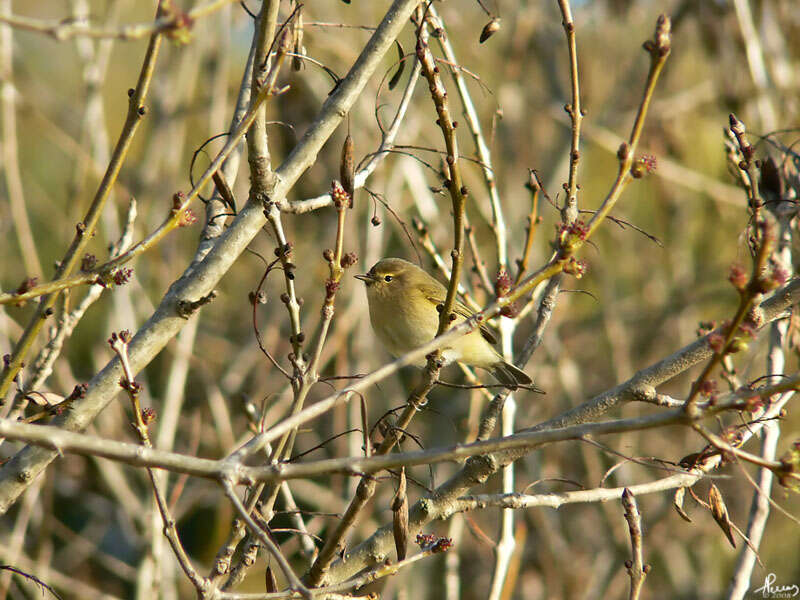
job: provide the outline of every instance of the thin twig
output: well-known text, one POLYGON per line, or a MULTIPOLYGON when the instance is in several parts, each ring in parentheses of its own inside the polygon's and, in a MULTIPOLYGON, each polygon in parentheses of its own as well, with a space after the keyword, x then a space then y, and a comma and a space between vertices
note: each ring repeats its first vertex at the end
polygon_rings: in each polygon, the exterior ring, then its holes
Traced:
POLYGON ((577 173, 580 156, 580 147, 581 125, 584 114, 581 103, 580 94, 580 86, 575 28, 570 5, 568 0, 558 0, 559 7, 562 14, 562 25, 566 35, 569 54, 571 88, 572 92, 572 101, 564 107, 571 119, 572 126, 571 133, 570 164, 569 175, 567 187, 567 195, 562 212, 564 223, 570 224, 577 220, 578 214, 577 192, 578 188, 577 173))
MULTIPOLYGON (((0 114, 2 118, 2 147, 0 151, 3 162, 4 179, 10 214, 13 223, 21 258, 28 277, 42 277, 44 273, 42 269, 34 236, 31 229, 24 194, 23 180, 19 164, 19 148, 17 130, 17 92, 13 83, 14 56, 13 29, 9 27, 0 27, 0 72, 3 80, 0 91, 0 114)), ((0 12, 10 13, 12 5, 11 0, 4 0, 0 6, 0 12)), ((4 397, 0 393, 0 402, 4 397)), ((4 19, 0 15, 0 23, 4 19)))
POLYGON ((196 6, 185 13, 174 10, 156 19, 154 23, 126 25, 113 29, 92 27, 89 23, 73 18, 48 21, 13 15, 0 15, 0 22, 19 29, 45 34, 61 41, 80 36, 95 38, 110 38, 124 40, 132 40, 139 39, 156 34, 169 33, 175 35, 182 30, 188 30, 193 22, 217 11, 235 0, 212 0, 206 3, 196 6))
MULTIPOLYGON (((757 552, 764 534, 770 512, 771 493, 774 476, 772 470, 763 468, 757 474, 757 485, 753 494, 745 539, 751 540, 752 548, 749 544, 740 551, 727 592, 726 598, 737 600, 743 599, 749 590, 752 573, 758 556, 757 552)), ((786 209, 792 208, 790 202, 779 201, 767 204, 779 222, 779 229, 777 246, 773 256, 775 263, 791 275, 793 270, 792 257, 792 212, 786 209)), ((789 329, 789 320, 781 320, 770 324, 769 348, 767 353, 766 372, 771 375, 778 375, 784 371, 786 359, 784 349, 789 329)), ((778 422, 771 420, 764 423, 761 444, 761 457, 770 461, 774 460, 780 434, 780 427, 778 422)), ((778 404, 782 400, 776 397, 778 404)))
MULTIPOLYGON (((172 231, 180 227, 192 224, 195 217, 190 212, 189 206, 199 195, 200 190, 213 179, 214 175, 237 146, 259 114, 259 109, 267 98, 284 92, 286 88, 276 90, 270 85, 264 85, 251 103, 251 107, 242 119, 236 131, 228 137, 228 141, 203 174, 189 193, 176 195, 173 206, 167 218, 154 231, 123 254, 90 271, 77 275, 69 276, 59 271, 52 281, 32 287, 23 293, 8 293, 0 294, 0 304, 15 303, 45 295, 40 302, 40 306, 50 298, 55 298, 55 293, 72 287, 94 283, 102 279, 103 275, 111 273, 153 247, 172 231)), ((83 227, 79 226, 79 238, 86 236, 83 227)), ((277 73, 276 69, 271 74, 273 83, 277 73)))
POLYGON ((628 524, 631 546, 632 558, 625 563, 631 581, 629 595, 629 600, 639 600, 644 581, 650 569, 643 561, 641 516, 633 493, 627 487, 623 492, 621 498, 625 518, 628 524))
MULTIPOLYGON (((401 128, 421 71, 419 61, 415 61, 413 68, 392 122, 383 134, 380 146, 377 150, 369 155, 369 160, 359 170, 355 175, 354 184, 356 190, 364 187, 369 177, 377 167, 390 153, 394 146, 394 141, 401 128)), ((283 209, 295 214, 302 214, 328 206, 332 204, 331 194, 325 194, 314 198, 293 201, 290 207, 283 209)))
MULTIPOLYGON (((163 524, 163 534, 167 539, 179 564, 187 577, 199 593, 206 588, 206 580, 197 572, 183 547, 177 532, 176 522, 166 501, 162 486, 162 482, 153 469, 148 467, 147 470, 156 502, 163 524)), ((113 334, 110 340, 112 349, 118 355, 123 368, 123 378, 120 382, 120 386, 125 390, 131 402, 134 421, 132 425, 139 436, 143 448, 152 449, 152 445, 149 433, 149 424, 153 417, 141 409, 138 398, 141 387, 135 382, 133 373, 128 360, 128 350, 129 334, 122 332, 118 334, 113 334)))
POLYGON ((241 501, 236 493, 230 480, 223 478, 221 484, 227 496, 240 516, 240 518, 244 520, 251 532, 257 535, 262 544, 266 547, 272 556, 276 561, 289 582, 292 591, 299 592, 303 597, 308 598, 312 597, 310 590, 302 583, 294 572, 278 546, 271 538, 253 519, 249 511, 241 501))
MULTIPOLYGON (((481 171, 489 194, 492 211, 492 229, 495 236, 498 268, 507 267, 508 259, 507 238, 506 233, 507 229, 494 173, 490 150, 486 142, 474 104, 460 69, 453 67, 450 71, 462 104, 464 117, 473 139, 481 171)), ((454 51, 444 28, 444 24, 433 5, 428 8, 431 19, 443 30, 436 38, 445 57, 453 66, 458 64, 454 51)))

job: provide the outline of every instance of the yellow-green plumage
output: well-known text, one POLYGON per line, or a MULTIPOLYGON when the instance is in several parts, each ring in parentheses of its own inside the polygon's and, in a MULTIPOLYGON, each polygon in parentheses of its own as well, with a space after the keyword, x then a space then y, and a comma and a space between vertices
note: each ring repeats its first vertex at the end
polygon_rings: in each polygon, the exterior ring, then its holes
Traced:
MULTIPOLYGON (((392 355, 400 356, 432 340, 437 332, 439 321, 437 306, 444 303, 447 291, 441 283, 416 265, 399 258, 385 258, 376 263, 367 274, 356 276, 366 284, 371 324, 377 336, 392 355)), ((477 330, 458 338, 442 349, 442 355, 446 362, 458 361, 464 364, 489 370, 503 384, 512 388, 521 384, 530 385, 532 380, 516 366, 506 363, 492 345, 496 340, 487 327, 477 330)), ((458 301, 453 311, 456 315, 455 323, 463 321, 473 313, 458 301)), ((420 360, 418 365, 423 367, 426 361, 420 360)))

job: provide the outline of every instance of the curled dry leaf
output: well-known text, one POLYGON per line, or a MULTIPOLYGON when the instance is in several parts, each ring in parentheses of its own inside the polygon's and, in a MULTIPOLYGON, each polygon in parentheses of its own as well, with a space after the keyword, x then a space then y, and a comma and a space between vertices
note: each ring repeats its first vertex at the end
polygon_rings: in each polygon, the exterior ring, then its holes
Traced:
POLYGON ((393 513, 393 526, 394 538, 398 560, 401 561, 406 557, 409 531, 408 526, 409 518, 408 501, 406 493, 407 489, 405 470, 401 468, 398 487, 397 491, 392 500, 391 506, 393 513))
POLYGON ((691 523, 692 521, 688 514, 684 511, 683 507, 683 503, 685 495, 686 489, 685 487, 681 487, 676 490, 674 497, 674 502, 673 504, 678 514, 686 521, 691 523))
POLYGON ((710 509, 715 520, 725 534, 732 546, 735 548, 736 544, 733 534, 725 503, 721 494, 716 486, 712 484, 709 491, 709 499, 710 509))

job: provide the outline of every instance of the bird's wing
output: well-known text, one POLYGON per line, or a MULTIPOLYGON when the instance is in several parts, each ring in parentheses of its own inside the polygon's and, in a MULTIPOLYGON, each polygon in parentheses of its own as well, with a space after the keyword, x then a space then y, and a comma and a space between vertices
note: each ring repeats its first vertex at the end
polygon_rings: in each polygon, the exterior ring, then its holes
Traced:
MULTIPOLYGON (((442 287, 430 285, 432 286, 423 286, 423 292, 428 300, 435 306, 441 305, 445 302, 446 290, 442 287)), ((456 314, 466 319, 472 317, 475 313, 462 303, 456 300, 453 310, 456 314)), ((481 323, 480 328, 481 336, 491 344, 497 344, 497 338, 489 327, 481 323)))

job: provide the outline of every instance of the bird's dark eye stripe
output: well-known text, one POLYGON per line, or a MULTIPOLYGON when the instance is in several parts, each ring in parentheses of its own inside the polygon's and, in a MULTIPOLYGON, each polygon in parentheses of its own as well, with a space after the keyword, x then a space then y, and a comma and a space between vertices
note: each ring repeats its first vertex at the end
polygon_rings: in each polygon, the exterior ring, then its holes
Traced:
POLYGON ((388 282, 392 281, 393 277, 390 275, 386 275, 384 278, 385 281, 388 282))

